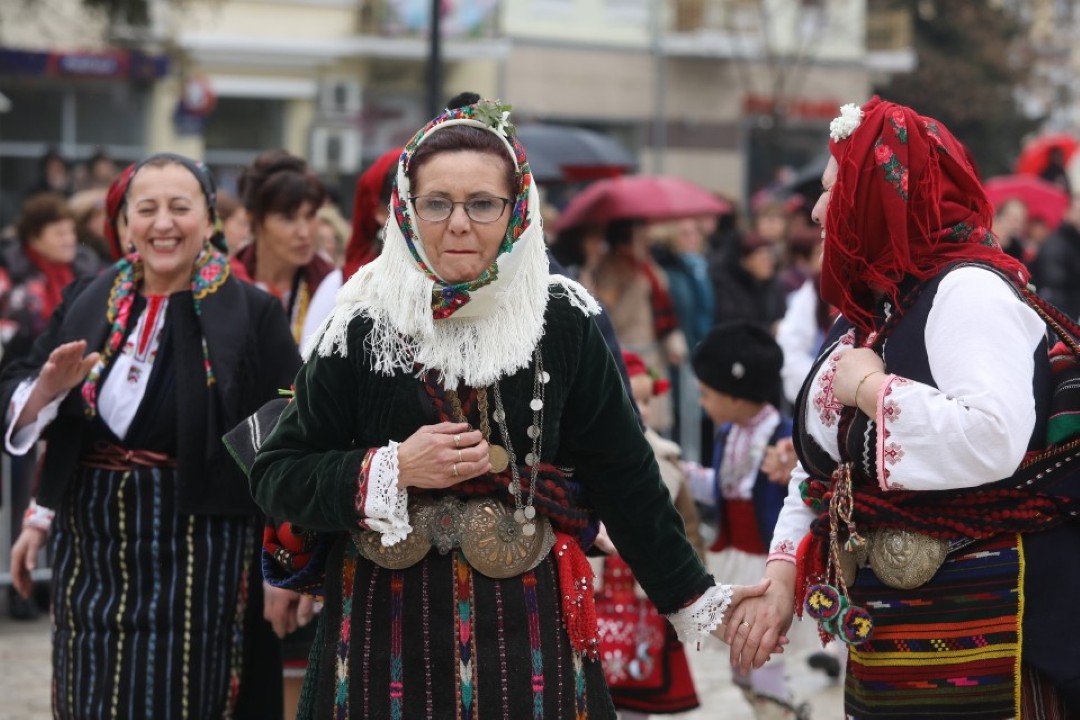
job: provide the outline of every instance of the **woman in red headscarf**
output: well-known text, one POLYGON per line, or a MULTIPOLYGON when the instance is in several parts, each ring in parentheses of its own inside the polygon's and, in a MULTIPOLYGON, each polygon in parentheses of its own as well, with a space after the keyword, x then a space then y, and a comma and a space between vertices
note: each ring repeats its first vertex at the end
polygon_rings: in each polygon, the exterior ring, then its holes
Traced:
POLYGON ((734 660, 745 664, 790 624, 792 603, 818 621, 823 639, 833 634, 850 645, 845 697, 847 718, 1066 718, 1080 711, 1080 652, 1071 632, 1064 632, 1080 587, 1077 567, 1054 559, 1080 554, 1080 535, 1067 482, 1048 492, 1046 474, 1030 475, 1024 460, 1054 437, 1046 326, 1039 313, 1056 314, 1032 298, 1024 266, 1002 251, 990 231, 992 212, 966 148, 941 124, 906 107, 874 99, 863 106, 847 105, 831 126, 831 155, 813 216, 824 230, 821 297, 842 312, 801 390, 796 407, 798 465, 793 472, 789 495, 775 530, 765 574, 773 580, 766 597, 741 606, 729 626, 734 660))

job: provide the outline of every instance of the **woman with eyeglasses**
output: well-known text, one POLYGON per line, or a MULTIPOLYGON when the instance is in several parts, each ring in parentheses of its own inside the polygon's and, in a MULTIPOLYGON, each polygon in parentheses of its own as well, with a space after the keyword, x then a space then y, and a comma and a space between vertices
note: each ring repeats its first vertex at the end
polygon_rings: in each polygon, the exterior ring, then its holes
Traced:
POLYGON ((748 588, 714 584, 690 546, 604 341, 592 318, 600 308, 579 284, 548 272, 536 187, 504 104, 481 101, 449 109, 418 132, 399 159, 383 253, 348 280, 296 380, 295 395, 256 454, 250 476, 256 501, 279 523, 263 545, 270 582, 319 595, 325 602, 307 673, 300 718, 504 717, 526 707, 535 717, 615 717, 598 654, 592 575, 583 551, 593 543, 599 519, 654 602, 689 643, 721 630, 728 606, 767 589, 767 582, 748 588))

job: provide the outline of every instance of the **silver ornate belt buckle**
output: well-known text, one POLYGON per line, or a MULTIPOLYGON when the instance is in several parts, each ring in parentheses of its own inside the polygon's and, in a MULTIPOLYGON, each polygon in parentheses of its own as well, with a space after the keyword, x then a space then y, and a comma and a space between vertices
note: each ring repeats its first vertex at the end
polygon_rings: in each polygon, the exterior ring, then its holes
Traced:
POLYGON ((403 540, 391 546, 382 546, 382 533, 365 530, 353 533, 353 540, 360 554, 371 562, 388 569, 405 569, 421 561, 434 546, 443 555, 459 547, 466 560, 475 570, 488 577, 499 579, 514 577, 534 568, 547 556, 556 541, 549 519, 539 514, 533 521, 540 532, 526 536, 509 507, 495 498, 483 498, 464 501, 450 495, 437 500, 422 496, 410 504, 410 518, 413 529, 403 540))
POLYGON ((868 532, 868 549, 867 562, 882 583, 896 589, 914 589, 928 582, 943 564, 949 551, 949 541, 909 530, 896 528, 883 528, 868 532))

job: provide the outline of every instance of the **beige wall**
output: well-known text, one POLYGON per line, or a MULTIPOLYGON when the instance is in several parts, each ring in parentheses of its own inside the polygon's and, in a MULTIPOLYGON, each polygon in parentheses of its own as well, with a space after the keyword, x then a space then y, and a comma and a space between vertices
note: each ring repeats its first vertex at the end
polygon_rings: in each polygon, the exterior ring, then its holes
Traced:
POLYGON ((651 88, 653 73, 653 59, 648 53, 596 50, 585 50, 556 46, 515 43, 506 62, 506 97, 521 111, 544 116, 609 119, 641 118, 651 112, 651 88))
POLYGON ((358 6, 324 6, 301 3, 295 4, 259 2, 255 0, 221 0, 210 2, 204 1, 191 1, 170 17, 169 23, 171 32, 200 33, 241 36, 247 38, 264 37, 285 38, 296 41, 338 39, 353 36, 356 31, 358 6))
POLYGON ((629 2, 630 12, 614 11, 609 0, 503 0, 502 19, 505 34, 516 39, 543 39, 569 43, 583 43, 591 45, 622 45, 644 48, 650 42, 649 25, 650 14, 649 6, 653 3, 661 4, 662 0, 641 0, 637 3, 629 2))

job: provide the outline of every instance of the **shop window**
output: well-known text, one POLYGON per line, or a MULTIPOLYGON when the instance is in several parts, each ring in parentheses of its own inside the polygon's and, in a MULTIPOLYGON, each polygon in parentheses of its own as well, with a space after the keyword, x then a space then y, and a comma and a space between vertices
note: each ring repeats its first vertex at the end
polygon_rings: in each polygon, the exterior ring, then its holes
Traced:
POLYGON ((219 98, 205 125, 204 138, 208 160, 216 152, 223 155, 235 152, 252 151, 257 152, 282 147, 284 140, 284 122, 285 102, 279 99, 245 98, 219 98))
POLYGON ((21 84, 14 85, 2 84, 0 89, 9 99, 11 103, 10 111, 0 116, 0 140, 7 142, 32 142, 57 143, 62 139, 63 129, 64 97, 64 89, 30 88, 21 84))
POLYGON ((145 117, 146 93, 128 84, 110 83, 106 84, 78 86, 74 88, 76 118, 75 139, 80 145, 107 146, 121 145, 128 146, 142 146, 145 141, 145 117))

